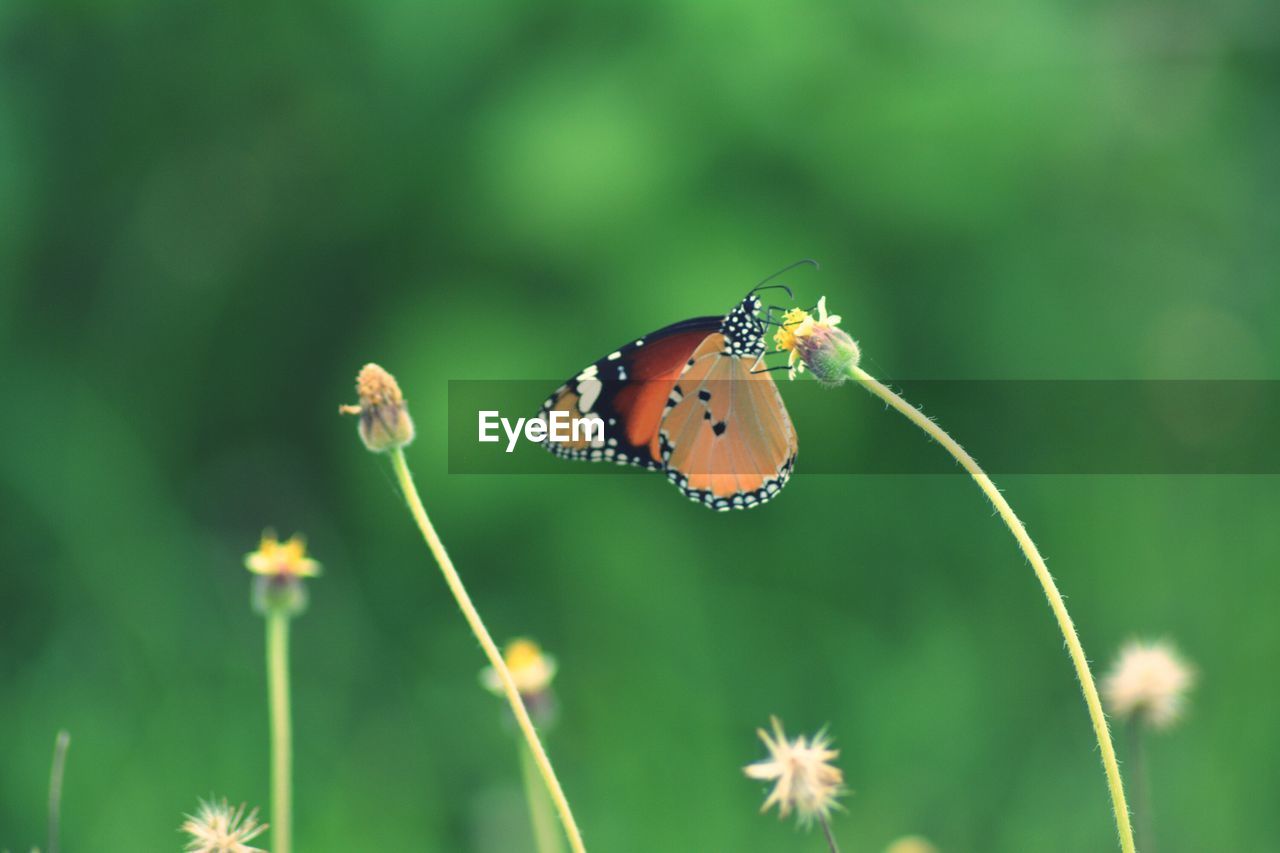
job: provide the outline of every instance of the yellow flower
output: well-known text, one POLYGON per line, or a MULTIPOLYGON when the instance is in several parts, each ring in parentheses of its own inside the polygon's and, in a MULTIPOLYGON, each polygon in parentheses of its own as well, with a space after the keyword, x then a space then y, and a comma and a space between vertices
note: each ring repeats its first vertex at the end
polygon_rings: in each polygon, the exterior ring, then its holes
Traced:
POLYGON ((761 729, 757 732, 770 754, 770 758, 745 766, 744 771, 749 778, 772 781, 776 783, 760 810, 766 811, 775 804, 779 806, 779 818, 786 818, 794 808, 801 823, 807 823, 816 817, 826 818, 843 790, 843 773, 829 762, 840 754, 828 748, 831 742, 825 732, 820 732, 810 740, 802 736, 788 742, 778 717, 771 717, 773 736, 761 729))
POLYGON ((1132 641, 1123 648, 1119 658, 1102 683, 1102 692, 1111 713, 1122 719, 1134 716, 1156 729, 1167 728, 1181 716, 1186 691, 1194 684, 1195 673, 1168 642, 1145 643, 1132 641))
POLYGON ((908 836, 896 840, 890 844, 884 853, 938 853, 937 848, 921 836, 908 836))
POLYGON ((796 357, 795 349, 797 333, 802 329, 806 329, 813 323, 813 319, 808 312, 800 308, 794 308, 787 311, 782 318, 780 326, 774 336, 774 340, 777 351, 790 351, 793 362, 796 357))
MULTIPOLYGON (((519 693, 523 696, 542 694, 548 689, 557 671, 557 663, 554 657, 543 652, 540 646, 530 639, 519 638, 509 642, 504 650, 503 658, 519 693)), ((481 673, 481 681, 484 687, 496 695, 504 695, 503 685, 497 671, 492 667, 486 667, 481 673)))
POLYGON ((316 577, 320 572, 320 563, 305 556, 305 541, 300 535, 296 534, 286 542, 280 543, 273 532, 268 531, 263 533, 259 549, 245 556, 245 565, 252 572, 260 575, 283 578, 316 577))
POLYGON ((265 824, 257 824, 257 809, 245 815, 245 804, 233 809, 225 799, 221 803, 210 801, 201 801, 196 815, 188 817, 179 829, 192 837, 185 849, 191 853, 265 853, 258 848, 246 844, 269 828, 265 824))
POLYGON ((836 329, 842 319, 839 315, 828 315, 824 296, 819 299, 817 319, 803 309, 795 308, 786 312, 774 337, 776 351, 788 351, 789 378, 793 379, 808 366, 821 381, 833 383, 844 380, 839 368, 851 362, 856 365, 859 355, 856 344, 841 330, 836 329))

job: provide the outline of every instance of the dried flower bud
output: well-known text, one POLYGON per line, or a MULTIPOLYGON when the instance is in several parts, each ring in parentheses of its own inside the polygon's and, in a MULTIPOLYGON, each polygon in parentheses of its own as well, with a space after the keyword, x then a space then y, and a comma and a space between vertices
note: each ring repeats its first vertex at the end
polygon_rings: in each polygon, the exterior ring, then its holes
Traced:
POLYGON ((359 415, 359 434, 366 447, 373 452, 382 452, 406 446, 414 439, 415 431, 403 395, 394 377, 377 364, 370 363, 363 367, 357 377, 356 388, 360 400, 359 405, 344 405, 339 408, 340 413, 359 415))
POLYGON ((835 315, 828 315, 824 296, 818 302, 818 315, 816 319, 803 309, 792 309, 785 314, 774 339, 777 351, 789 351, 790 379, 808 369, 820 383, 829 386, 839 385, 849 378, 851 369, 860 362, 860 351, 856 343, 848 334, 838 327, 842 317, 835 315))

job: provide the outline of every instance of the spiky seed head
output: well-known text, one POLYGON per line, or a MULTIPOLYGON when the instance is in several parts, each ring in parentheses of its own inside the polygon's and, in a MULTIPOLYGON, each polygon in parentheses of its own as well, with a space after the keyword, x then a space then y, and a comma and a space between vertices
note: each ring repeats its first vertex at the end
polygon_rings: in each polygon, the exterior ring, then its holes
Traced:
POLYGON ((179 829, 191 837, 184 849, 189 853, 267 853, 259 848, 250 846, 248 842, 265 832, 269 825, 257 823, 257 808, 245 815, 246 806, 231 807, 225 797, 221 802, 201 800, 196 815, 189 815, 179 829))
POLYGON ((1185 705, 1185 697, 1195 680, 1195 670, 1181 658, 1171 643, 1163 641, 1145 643, 1137 640, 1126 643, 1112 668, 1103 681, 1102 690, 1109 712, 1121 719, 1133 718, 1155 729, 1167 729, 1180 718, 1185 705))
POLYGON ((787 738, 777 717, 771 717, 772 734, 760 728, 758 735, 770 753, 767 759, 750 764, 742 769, 749 778, 770 781, 776 783, 760 810, 765 811, 777 804, 780 818, 786 818, 794 810, 801 824, 807 824, 818 817, 825 818, 837 804, 836 799, 843 791, 843 773, 831 763, 840 753, 829 748, 830 740, 825 731, 820 731, 810 739, 803 736, 791 740, 787 738))

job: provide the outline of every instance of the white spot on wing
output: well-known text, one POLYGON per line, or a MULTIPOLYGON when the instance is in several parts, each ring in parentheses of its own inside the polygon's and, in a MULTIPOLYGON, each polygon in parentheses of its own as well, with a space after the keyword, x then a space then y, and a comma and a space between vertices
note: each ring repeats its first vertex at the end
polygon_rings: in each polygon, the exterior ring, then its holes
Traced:
POLYGON ((577 390, 580 396, 578 403, 579 411, 585 414, 594 410, 594 405, 602 389, 602 383, 594 377, 594 365, 591 369, 592 377, 584 379, 580 378, 577 390))

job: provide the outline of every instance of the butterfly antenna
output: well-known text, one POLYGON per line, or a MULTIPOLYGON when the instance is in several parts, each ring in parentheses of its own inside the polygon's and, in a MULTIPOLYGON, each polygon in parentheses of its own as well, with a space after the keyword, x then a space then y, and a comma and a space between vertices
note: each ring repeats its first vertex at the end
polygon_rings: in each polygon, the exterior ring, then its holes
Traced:
MULTIPOLYGON (((786 266, 765 278, 754 287, 750 293, 755 293, 763 289, 771 281, 791 270, 803 265, 811 265, 816 270, 820 268, 819 264, 815 259, 805 258, 792 263, 786 266)), ((785 289, 790 293, 789 288, 779 285, 785 289)))
POLYGON ((759 285, 751 291, 749 295, 753 295, 759 292, 771 289, 782 289, 787 292, 789 298, 794 299, 794 294, 788 286, 778 283, 780 284, 766 285, 759 285))

